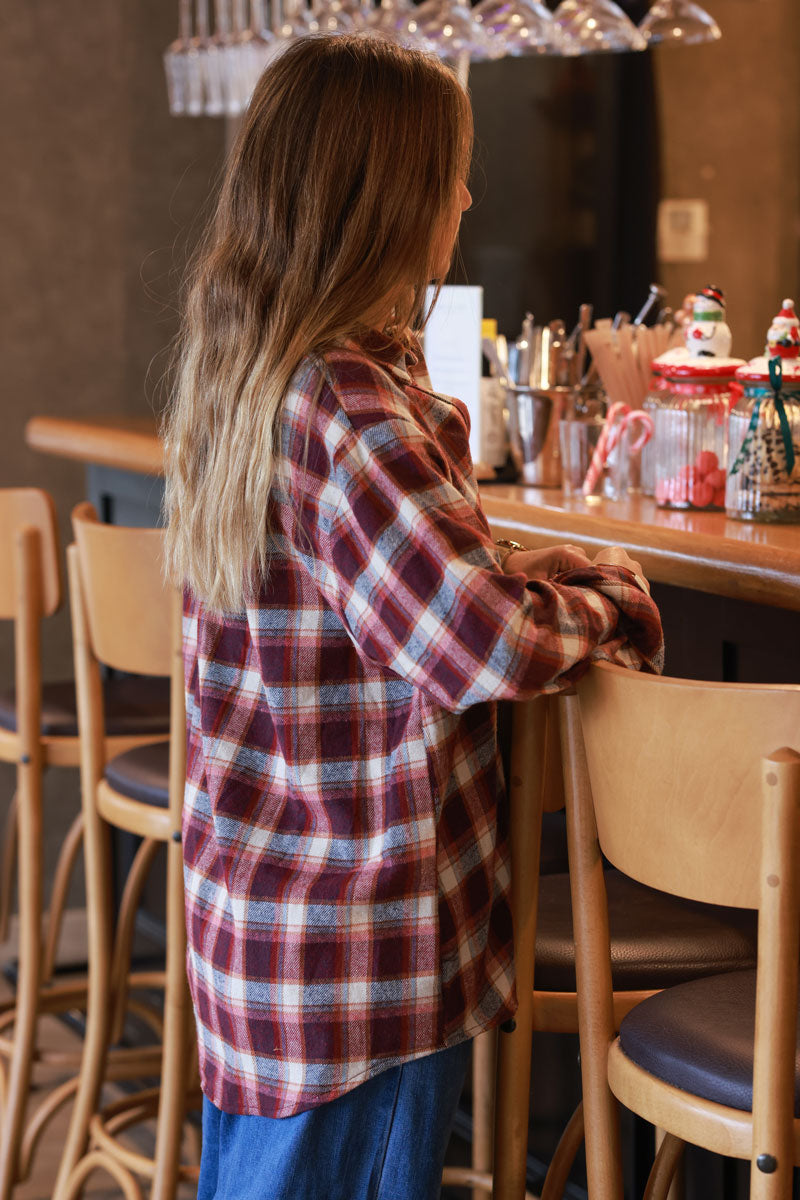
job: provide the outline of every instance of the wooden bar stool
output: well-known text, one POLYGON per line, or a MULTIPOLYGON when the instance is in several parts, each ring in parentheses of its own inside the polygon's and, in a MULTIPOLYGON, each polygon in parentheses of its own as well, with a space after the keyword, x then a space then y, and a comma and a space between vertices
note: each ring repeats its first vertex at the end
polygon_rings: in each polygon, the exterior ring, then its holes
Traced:
POLYGON ((592 1200, 622 1200, 616 1098, 666 1133, 645 1193, 650 1200, 663 1200, 686 1140, 720 1154, 751 1160, 751 1200, 790 1200, 793 1167, 800 1162, 800 1015, 798 1011, 798 952, 800 948, 800 754, 787 746, 800 746, 800 687, 701 683, 636 674, 598 664, 562 703, 565 757, 568 761, 570 859, 573 878, 588 1182, 592 1200), (710 904, 747 907, 759 911, 758 970, 713 974, 666 989, 642 1002, 622 1021, 616 1038, 612 1009, 608 921, 601 854, 641 883, 710 904))
POLYGON ((563 808, 560 756, 550 699, 544 697, 511 705, 511 742, 508 760, 508 782, 511 812, 512 909, 514 920, 515 967, 519 1008, 511 1030, 480 1035, 473 1044, 473 1150, 471 1167, 445 1167, 442 1183, 453 1186, 472 1186, 475 1200, 491 1193, 497 1197, 510 1168, 514 1170, 514 1184, 520 1197, 526 1194, 524 1185, 528 1135, 528 1104, 532 1032, 533 964, 543 815, 563 808))
POLYGON ((111 1174, 129 1200, 142 1198, 140 1179, 150 1180, 153 1200, 173 1198, 179 1180, 197 1180, 198 1167, 181 1165, 180 1152, 189 1072, 193 1060, 194 1032, 185 968, 185 936, 181 842, 181 814, 185 777, 185 722, 181 640, 181 596, 163 583, 162 532, 100 525, 91 506, 83 503, 72 513, 75 542, 68 552, 81 749, 81 772, 89 926, 89 997, 87 1027, 80 1081, 54 1193, 57 1200, 78 1196, 88 1176, 99 1167, 111 1174), (142 839, 138 857, 149 862, 159 844, 166 847, 166 971, 145 981, 164 985, 163 1043, 159 1087, 129 1095, 102 1109, 100 1103, 101 1086, 110 1077, 107 1050, 126 989, 119 948, 112 954, 108 842, 110 827, 136 834, 142 839), (169 669, 171 681, 171 741, 139 748, 104 762, 101 664, 122 671, 156 675, 169 669), (120 1137, 139 1122, 156 1117, 156 1146, 153 1158, 120 1137))
MULTIPOLYGON (((514 1023, 498 1033, 493 1169, 473 1174, 471 1182, 498 1200, 522 1200, 525 1192, 533 1032, 578 1033, 578 1002, 569 873, 539 874, 542 816, 564 806, 564 792, 557 698, 543 697, 513 706, 513 732, 509 778, 512 902, 518 1006, 514 1023)), ((755 964, 756 924, 751 913, 694 903, 658 894, 619 872, 607 872, 608 890, 614 901, 611 916, 614 980, 611 1017, 615 1026, 644 998, 673 983, 695 978, 710 969, 725 971, 755 964)), ((583 1109, 580 1105, 567 1125, 550 1164, 541 1200, 555 1200, 562 1195, 584 1132, 583 1109)), ((487 1069, 481 1087, 488 1088, 490 1076, 487 1069)), ((485 1128, 479 1131, 483 1144, 489 1139, 485 1128)))
MULTIPOLYGON (((53 972, 67 890, 82 841, 82 817, 76 817, 62 845, 53 881, 49 912, 44 916, 42 775, 46 767, 78 767, 80 758, 75 692, 73 682, 42 684, 41 624, 60 607, 62 593, 55 511, 49 494, 34 488, 0 489, 0 619, 14 622, 15 688, 0 692, 0 760, 17 765, 17 788, 9 810, 0 859, 0 937, 7 937, 12 899, 15 861, 17 865, 19 932, 16 1000, 0 1007, 0 1089, 2 1093, 2 1125, 0 1129, 0 1200, 8 1200, 14 1185, 27 1177, 35 1147, 52 1115, 69 1099, 76 1086, 79 1055, 42 1050, 36 1046, 39 1016, 85 1006, 86 978, 54 983, 53 972), (74 1077, 50 1090, 26 1126, 26 1110, 33 1068, 37 1063, 66 1070, 74 1077)), ((129 679, 112 687, 107 698, 104 755, 118 754, 168 732, 169 692, 164 680, 129 679)))

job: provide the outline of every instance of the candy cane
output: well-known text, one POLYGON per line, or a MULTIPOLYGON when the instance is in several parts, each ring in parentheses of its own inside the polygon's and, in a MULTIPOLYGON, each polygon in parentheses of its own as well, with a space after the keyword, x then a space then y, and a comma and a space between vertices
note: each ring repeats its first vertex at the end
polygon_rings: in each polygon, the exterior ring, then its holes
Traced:
POLYGON ((640 452, 648 441, 653 437, 654 425, 652 417, 646 412, 642 410, 634 410, 626 414, 617 428, 619 432, 613 445, 609 445, 609 452, 616 445, 625 430, 629 430, 637 421, 642 425, 638 438, 629 445, 629 452, 634 453, 640 452))
MULTIPOLYGON (((584 496, 591 495, 601 475, 609 453, 615 443, 608 444, 618 419, 623 420, 630 411, 630 406, 622 402, 616 402, 610 406, 601 432, 582 486, 582 492, 584 496)), ((616 438, 620 437, 617 431, 616 438)))

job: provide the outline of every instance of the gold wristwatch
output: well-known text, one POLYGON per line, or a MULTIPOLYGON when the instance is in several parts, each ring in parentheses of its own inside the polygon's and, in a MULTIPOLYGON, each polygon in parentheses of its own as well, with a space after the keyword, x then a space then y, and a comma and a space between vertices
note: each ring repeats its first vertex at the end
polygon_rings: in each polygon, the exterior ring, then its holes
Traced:
POLYGON ((495 539, 495 546, 506 552, 502 555, 500 565, 503 567, 507 558, 513 552, 524 551, 528 548, 513 540, 503 538, 495 539))

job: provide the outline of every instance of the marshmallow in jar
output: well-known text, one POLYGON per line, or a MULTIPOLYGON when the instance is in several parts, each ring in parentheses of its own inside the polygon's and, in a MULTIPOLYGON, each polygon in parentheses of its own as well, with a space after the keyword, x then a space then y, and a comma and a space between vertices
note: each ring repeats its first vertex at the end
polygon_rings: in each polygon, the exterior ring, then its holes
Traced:
POLYGON ((744 360, 730 357, 731 333, 725 319, 724 295, 719 287, 709 286, 697 293, 693 305, 692 319, 685 330, 685 352, 680 356, 673 351, 662 357, 661 367, 664 387, 657 395, 653 413, 654 420, 655 498, 660 507, 683 509, 723 509, 725 502, 725 483, 728 454, 728 420, 734 396, 730 390, 737 370, 744 360))
POLYGON ((729 517, 760 522, 800 523, 800 325, 791 299, 785 299, 768 332, 764 356, 753 359, 738 370, 735 376, 744 393, 730 415, 730 465, 726 487, 726 511, 729 517))

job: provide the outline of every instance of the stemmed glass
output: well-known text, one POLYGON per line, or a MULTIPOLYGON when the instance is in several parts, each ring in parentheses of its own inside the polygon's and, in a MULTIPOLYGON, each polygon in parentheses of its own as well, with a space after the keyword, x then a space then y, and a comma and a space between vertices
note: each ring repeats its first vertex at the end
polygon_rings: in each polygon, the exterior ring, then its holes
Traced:
POLYGON ((692 0, 656 0, 640 24, 639 29, 649 44, 666 43, 694 45, 718 40, 721 36, 721 30, 712 16, 692 0))
POLYGON ((355 16, 349 9, 345 0, 316 0, 313 4, 313 12, 320 31, 333 34, 338 33, 350 32, 361 27, 361 15, 355 16))
POLYGON ((417 21, 417 7, 408 0, 381 0, 380 6, 373 10, 370 22, 372 31, 408 48, 417 49, 428 49, 428 45, 419 29, 417 21))
POLYGON ((645 50, 647 44, 643 35, 618 5, 611 0, 562 0, 552 17, 560 32, 562 53, 572 55, 602 52, 637 51, 645 50))
MULTIPOLYGON (((236 32, 237 24, 244 25, 245 13, 243 9, 238 13, 234 12, 234 35, 238 57, 238 70, 239 80, 237 89, 242 111, 247 107, 257 82, 276 50, 276 38, 268 27, 265 12, 264 0, 250 0, 250 18, 248 26, 236 32)), ((233 62, 230 69, 237 69, 233 62)))
POLYGON ((172 115, 182 115, 188 111, 189 56, 192 49, 192 25, 191 0, 179 0, 179 22, 178 37, 167 48, 163 55, 168 94, 169 110, 172 115))
POLYGON ((287 40, 320 31, 317 20, 302 0, 284 0, 283 7, 283 17, 278 30, 278 37, 287 40))
POLYGON ((439 57, 455 65, 461 84, 466 84, 470 61, 483 61, 492 57, 491 48, 486 32, 475 18, 467 0, 425 0, 416 10, 416 24, 427 48, 439 57))
MULTIPOLYGON (((204 63, 205 67, 205 114, 211 116, 220 116, 233 111, 234 105, 229 88, 229 70, 226 58, 232 32, 232 18, 229 0, 214 0, 214 33, 205 39, 204 63)), ((206 0, 200 6, 205 7, 206 0)))
POLYGON ((561 49, 559 31, 549 10, 537 0, 482 0, 473 11, 474 19, 479 22, 489 38, 493 57, 534 55, 558 53, 561 49))
POLYGON ((359 30, 366 30, 372 28, 375 10, 371 0, 336 0, 352 23, 352 27, 359 30))

